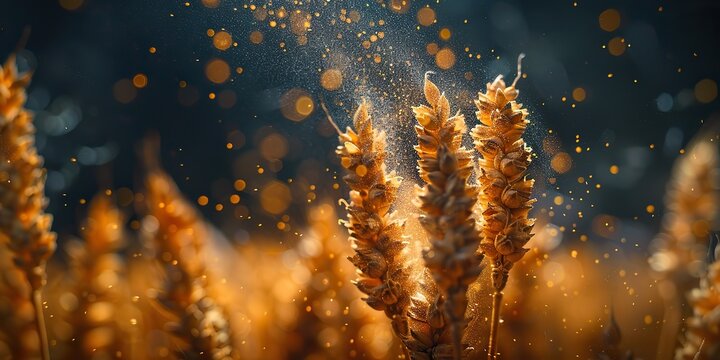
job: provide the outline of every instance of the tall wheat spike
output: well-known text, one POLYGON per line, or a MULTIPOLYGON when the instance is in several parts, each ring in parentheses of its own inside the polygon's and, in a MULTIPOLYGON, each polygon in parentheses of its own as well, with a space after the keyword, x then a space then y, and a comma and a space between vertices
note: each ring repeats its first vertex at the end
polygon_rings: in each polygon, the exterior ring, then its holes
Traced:
POLYGON ((345 223, 356 255, 349 259, 358 268, 360 277, 355 283, 359 290, 366 295, 365 302, 376 310, 383 311, 391 321, 393 330, 403 343, 410 358, 415 359, 447 359, 448 347, 442 337, 442 326, 432 326, 428 319, 428 299, 435 299, 435 290, 431 285, 410 281, 410 262, 404 251, 408 244, 403 236, 403 222, 391 211, 401 179, 393 172, 387 173, 385 165, 385 134, 374 129, 368 110, 368 104, 364 101, 357 110, 353 118, 354 130, 349 126, 344 134, 338 129, 340 146, 335 150, 347 172, 343 179, 351 189, 347 206, 348 219, 345 223))
POLYGON ((525 143, 522 136, 529 122, 527 119, 528 111, 515 101, 519 93, 515 86, 521 75, 520 63, 524 55, 518 58, 518 76, 509 88, 505 83, 501 74, 491 83, 487 83, 487 91, 479 94, 475 102, 478 109, 476 116, 480 122, 472 131, 475 147, 481 157, 478 162, 481 173, 479 177, 481 189, 479 200, 483 208, 482 215, 483 220, 481 248, 485 255, 492 259, 492 283, 495 290, 493 297, 493 310, 488 351, 488 359, 495 358, 502 292, 507 283, 509 272, 515 262, 519 261, 528 250, 524 247, 531 237, 534 220, 528 217, 530 211, 535 200, 531 198, 534 181, 526 178, 527 169, 531 161, 531 150, 525 143))
POLYGON ((454 359, 461 359, 463 352, 462 338, 466 325, 465 314, 468 303, 467 292, 469 285, 474 282, 482 271, 481 262, 484 256, 478 251, 479 243, 479 236, 473 216, 473 211, 477 198, 477 187, 468 183, 473 167, 473 156, 471 151, 460 145, 466 129, 463 115, 459 113, 451 117, 449 100, 428 77, 429 73, 425 75, 424 88, 425 97, 430 106, 424 105, 412 108, 418 123, 415 127, 419 143, 415 147, 419 157, 418 164, 420 177, 426 183, 418 192, 418 204, 421 211, 420 221, 430 238, 431 247, 423 251, 423 256, 430 272, 438 287, 440 295, 436 304, 451 331, 454 359))
POLYGON ((74 293, 79 299, 77 308, 69 316, 69 321, 73 327, 73 343, 68 358, 76 359, 83 358, 112 358, 120 354, 126 355, 126 339, 118 323, 119 317, 117 312, 121 307, 126 295, 123 291, 122 279, 124 271, 124 264, 118 253, 124 242, 123 235, 124 218, 119 209, 115 207, 110 197, 102 193, 95 196, 90 204, 85 226, 82 233, 84 242, 71 242, 66 247, 70 260, 74 283, 74 293))
POLYGON ((24 274, 29 282, 32 302, 35 310, 35 321, 41 344, 41 354, 44 359, 49 359, 49 352, 42 307, 42 289, 46 280, 46 262, 54 252, 56 247, 56 236, 50 229, 53 217, 43 212, 47 205, 47 199, 44 194, 46 172, 43 168, 43 158, 37 154, 34 141, 35 130, 30 113, 23 108, 26 98, 25 89, 30 82, 31 74, 18 74, 15 62, 15 56, 11 56, 0 70, 0 243, 12 250, 14 263, 24 274))
POLYGON ((233 359, 232 340, 229 321, 225 312, 208 293, 207 284, 207 276, 203 254, 204 241, 208 236, 206 226, 198 213, 183 197, 176 185, 168 175, 156 167, 150 170, 146 179, 147 194, 149 215, 156 219, 158 228, 155 238, 158 259, 165 267, 167 279, 165 291, 161 296, 161 302, 177 319, 177 323, 171 325, 171 329, 175 335, 185 343, 185 347, 178 351, 178 357, 188 359, 233 359))

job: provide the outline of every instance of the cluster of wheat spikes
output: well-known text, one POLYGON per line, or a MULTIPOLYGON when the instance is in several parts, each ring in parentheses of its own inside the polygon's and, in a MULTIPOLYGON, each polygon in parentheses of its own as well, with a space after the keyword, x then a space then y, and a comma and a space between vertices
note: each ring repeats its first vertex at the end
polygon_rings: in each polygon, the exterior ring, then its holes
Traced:
MULTIPOLYGON (((372 127, 367 103, 363 102, 355 113, 353 126, 342 132, 338 129, 340 145, 336 151, 347 173, 343 178, 350 188, 347 226, 356 255, 350 259, 359 270, 358 288, 368 296, 364 300, 375 309, 384 311, 391 320, 395 331, 406 347, 407 355, 413 359, 460 359, 469 355, 470 347, 463 337, 466 326, 467 290, 480 274, 484 255, 492 259, 494 294, 493 319, 487 357, 494 358, 501 297, 510 269, 527 251, 523 247, 530 238, 534 220, 527 218, 532 202, 530 198, 533 182, 525 178, 530 159, 530 150, 521 138, 528 123, 526 110, 515 101, 518 93, 514 83, 508 88, 500 76, 487 86, 487 93, 480 93, 477 102, 479 124, 472 132, 479 158, 478 184, 473 181, 474 153, 460 145, 467 128, 460 112, 452 116, 448 99, 425 74, 424 93, 428 105, 415 107, 419 175, 425 184, 418 188, 416 202, 420 212, 420 222, 430 238, 430 246, 421 253, 426 267, 419 269, 414 267, 403 233, 402 223, 391 210, 401 179, 385 169, 385 135, 372 127), (412 272, 429 273, 433 281, 429 283, 418 280, 423 276, 413 276, 412 272), (482 219, 476 219, 474 212, 475 207, 482 207, 482 219)), ((518 62, 518 80, 520 75, 520 58, 518 62)))
MULTIPOLYGON (((26 98, 26 88, 30 81, 31 74, 18 74, 15 62, 15 56, 11 56, 0 70, 0 246, 10 250, 14 264, 25 276, 30 288, 30 298, 35 314, 34 322, 39 336, 42 359, 49 359, 49 352, 42 308, 42 290, 46 280, 46 262, 56 249, 56 235, 50 231, 52 219, 50 215, 43 213, 48 201, 44 195, 45 174, 42 157, 37 154, 34 141, 34 128, 30 113, 23 108, 26 98)), ((19 357, 23 354, 14 354, 19 357)))

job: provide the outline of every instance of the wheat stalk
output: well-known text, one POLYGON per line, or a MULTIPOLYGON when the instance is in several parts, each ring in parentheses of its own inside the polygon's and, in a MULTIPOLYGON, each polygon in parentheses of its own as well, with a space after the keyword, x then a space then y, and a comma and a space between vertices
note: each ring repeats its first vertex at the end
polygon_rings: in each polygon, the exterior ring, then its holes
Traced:
POLYGON ((68 317, 73 326, 73 343, 70 358, 88 358, 96 356, 103 356, 110 358, 123 351, 125 339, 117 322, 116 310, 122 305, 123 297, 121 281, 124 265, 118 253, 123 244, 123 228, 124 218, 119 210, 113 205, 110 197, 104 194, 99 194, 91 201, 85 225, 82 233, 84 242, 70 242, 66 248, 69 255, 74 281, 74 292, 79 298, 79 305, 68 317))
MULTIPOLYGON (((350 260, 358 268, 360 277, 355 283, 359 290, 368 296, 363 300, 373 308, 384 312, 391 321, 393 330, 403 343, 408 357, 415 359, 436 359, 447 358, 448 351, 442 333, 442 324, 429 322, 429 308, 428 299, 434 299, 436 291, 432 284, 416 283, 410 279, 411 262, 404 252, 407 243, 403 235, 403 222, 390 210, 394 202, 401 179, 392 172, 388 173, 384 162, 386 155, 384 134, 374 129, 368 110, 368 104, 364 101, 357 110, 353 118, 354 130, 349 127, 343 134, 328 114, 328 118, 338 131, 340 144, 336 151, 347 173, 343 178, 350 188, 349 201, 346 205, 348 220, 344 223, 350 234, 350 241, 356 253, 350 260)), ((322 105, 327 114, 327 109, 322 105)))
POLYGON ((481 173, 479 177, 481 189, 479 201, 484 208, 482 214, 483 221, 481 247, 482 251, 492 259, 493 310, 488 351, 488 358, 493 359, 495 355, 501 303, 503 290, 506 286, 509 272, 515 262, 519 261, 527 251, 524 246, 532 236, 531 231, 534 224, 534 219, 527 218, 535 200, 530 198, 534 181, 526 179, 526 172, 531 160, 530 148, 526 146, 522 136, 529 122, 527 119, 528 111, 515 101, 519 93, 515 86, 521 75, 522 54, 518 60, 518 76, 510 87, 506 86, 502 76, 498 76, 493 82, 487 84, 487 91, 479 94, 475 102, 478 109, 476 115, 480 123, 472 131, 475 147, 481 157, 478 162, 481 173))
POLYGON ((42 307, 42 289, 46 280, 46 262, 55 251, 56 243, 55 234, 50 231, 52 217, 44 212, 47 205, 47 200, 44 195, 44 188, 46 172, 43 168, 43 158, 37 154, 34 142, 34 128, 30 113, 23 108, 26 98, 25 90, 31 79, 30 73, 18 74, 15 62, 15 56, 11 56, 0 70, 0 242, 4 243, 12 251, 14 263, 24 274, 30 284, 31 298, 35 312, 35 322, 40 340, 42 359, 49 359, 49 351, 42 307))
POLYGON ((208 235, 206 226, 195 210, 183 197, 172 179, 158 168, 149 170, 146 181, 149 216, 156 221, 158 230, 155 236, 158 260, 164 265, 167 277, 166 287, 160 302, 179 320, 171 326, 172 332, 185 343, 186 347, 178 351, 178 357, 196 359, 233 359, 232 341, 229 321, 224 311, 208 293, 206 268, 202 255, 204 242, 208 235))
POLYGON ((420 177, 426 183, 418 192, 418 205, 421 211, 420 221, 430 238, 431 247, 423 251, 425 262, 438 287, 441 297, 436 303, 451 331, 454 359, 460 359, 463 353, 462 336, 466 325, 465 314, 468 303, 467 292, 469 285, 475 281, 482 269, 480 265, 483 257, 478 251, 479 237, 473 217, 473 211, 477 197, 477 187, 468 183, 473 167, 473 157, 470 151, 461 146, 462 137, 466 129, 463 116, 459 112, 451 117, 449 102, 434 83, 430 81, 426 73, 424 87, 425 97, 430 106, 424 105, 412 108, 419 123, 415 128, 419 143, 415 147, 419 157, 418 164, 420 177))

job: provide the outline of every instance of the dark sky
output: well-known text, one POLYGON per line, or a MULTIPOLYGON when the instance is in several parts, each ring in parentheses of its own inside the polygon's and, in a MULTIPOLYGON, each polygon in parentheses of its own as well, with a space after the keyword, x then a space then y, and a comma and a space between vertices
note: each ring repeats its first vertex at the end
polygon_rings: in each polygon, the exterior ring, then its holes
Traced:
MULTIPOLYGON (((376 95, 376 110, 397 109, 419 98, 418 86, 424 71, 433 69, 470 120, 473 104, 460 102, 462 88, 474 94, 499 72, 513 77, 516 54, 527 53, 524 70, 529 77, 520 81, 521 99, 532 111, 534 121, 527 139, 538 153, 533 175, 548 200, 559 194, 573 199, 574 208, 558 223, 576 224, 587 232, 594 216, 603 213, 631 221, 635 215, 647 235, 657 229, 659 220, 644 211, 647 204, 654 204, 662 215, 662 197, 672 162, 703 122, 719 122, 719 101, 697 102, 695 87, 702 79, 719 80, 718 19, 720 7, 716 1, 576 1, 485 1, 417 1, 406 14, 394 14, 373 0, 336 2, 319 10, 336 17, 340 8, 359 10, 363 19, 384 19, 386 38, 377 48, 384 61, 374 69, 372 61, 353 61, 364 54, 358 39, 348 36, 339 41, 324 15, 315 21, 306 46, 298 45, 294 35, 270 29, 266 21, 257 21, 242 1, 223 1, 218 9, 207 9, 197 1, 135 1, 86 0, 78 10, 68 11, 52 0, 6 0, 0 15, 0 52, 5 56, 13 50, 25 26, 33 29, 19 65, 36 70, 28 106, 38 114, 38 144, 49 169, 48 192, 58 232, 74 233, 85 208, 79 203, 105 187, 138 189, 140 169, 135 148, 149 131, 161 134, 163 163, 190 199, 208 194, 211 204, 224 201, 227 210, 218 213, 210 206, 202 209, 207 216, 227 232, 254 231, 261 222, 272 228, 281 215, 264 213, 252 185, 260 187, 274 176, 283 182, 292 177, 319 186, 317 191, 293 188, 294 206, 287 212, 294 221, 302 222, 308 192, 337 197, 343 192, 329 190, 333 172, 339 168, 332 154, 336 140, 319 108, 301 122, 290 121, 282 115, 276 100, 290 88, 304 88, 316 102, 323 96, 330 100, 335 117, 343 126, 349 123, 346 116, 360 96, 376 95), (268 133, 282 134, 290 148, 282 160, 282 167, 260 176, 253 172, 257 166, 275 166, 257 156, 257 147, 268 133), (319 86, 319 71, 336 60, 321 58, 323 54, 342 54, 351 61, 342 90, 330 93, 319 86), (556 176, 550 168, 550 154, 541 145, 550 132, 573 159, 571 171, 557 178, 557 190, 546 179, 556 176), (249 179, 241 203, 254 218, 233 223, 234 214, 226 200, 235 178, 249 179), (119 81, 144 73, 150 81, 128 104, 119 103, 112 91, 119 81), (424 46, 431 41, 452 48, 459 57, 455 67, 439 72, 424 46), (214 85, 203 75, 206 62, 216 57, 228 62, 233 70, 229 83, 214 85), (206 30, 222 28, 231 33, 238 46, 226 51, 215 50, 206 30), (622 17, 619 28, 609 32, 599 28, 598 19, 604 9, 617 9, 622 17), (438 24, 417 29, 416 10, 429 3, 437 14, 438 24), (236 96, 236 104, 225 110, 207 95, 227 90, 236 96), (622 38, 629 46, 621 56, 613 56, 603 46, 616 37, 622 38), (266 35, 262 45, 252 45, 248 39, 252 31, 259 29, 266 35), (244 135, 231 151, 225 147, 234 130, 244 135), (581 102, 572 100, 572 89, 582 87, 588 96, 581 102), (445 26, 453 32, 450 41, 438 40, 438 31, 445 26), (385 95, 379 89, 395 75, 398 80, 385 95), (480 60, 468 59, 465 49, 482 55, 480 60), (577 178, 594 176, 589 185, 578 184, 577 178), (584 212, 584 219, 568 219, 579 210, 584 212), (611 164, 620 167, 617 176, 609 173, 611 164), (587 189, 593 189, 581 202, 577 197, 587 189), (368 85, 369 91, 357 91, 358 84, 368 85), (412 71, 404 68, 406 60, 412 62, 412 71), (466 72, 474 74, 471 80, 463 79, 466 72), (190 84, 183 90, 179 85, 182 80, 190 84), (242 66, 243 75, 233 71, 242 66)), ((402 125, 390 131, 395 143, 412 142, 410 127, 402 125)), ((411 145, 398 152, 402 159, 401 170, 413 170, 411 145)), ((412 120, 401 114, 395 121, 409 125, 412 120)))

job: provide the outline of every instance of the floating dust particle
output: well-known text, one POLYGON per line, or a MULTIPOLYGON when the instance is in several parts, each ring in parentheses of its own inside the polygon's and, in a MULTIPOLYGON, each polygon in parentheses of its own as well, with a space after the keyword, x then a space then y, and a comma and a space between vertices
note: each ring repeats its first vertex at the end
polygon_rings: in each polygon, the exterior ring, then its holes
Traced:
POLYGON ((297 88, 293 88, 281 96, 280 101, 280 109, 283 116, 292 121, 302 121, 314 111, 314 103, 309 94, 304 90, 297 88))
POLYGON ((226 109, 230 109, 235 105, 237 101, 237 97, 234 91, 230 89, 226 89, 218 94, 218 104, 221 108, 226 109))
POLYGON ((572 96, 575 101, 580 102, 584 101, 586 97, 586 93, 585 89, 581 87, 578 87, 574 89, 572 93, 572 96))
POLYGON ((116 82, 113 86, 113 95, 117 102, 124 104, 127 104, 133 101, 137 95, 137 90, 129 79, 121 79, 116 82))
POLYGON ((238 204, 240 201, 240 196, 236 194, 232 194, 229 199, 230 203, 233 204, 238 204))
POLYGON ((616 37, 612 39, 608 43, 607 47, 610 54, 614 56, 619 56, 625 53, 626 47, 625 39, 621 37, 616 37))
POLYGON ((207 196, 203 195, 202 195, 198 197, 197 200, 198 205, 202 206, 206 206, 208 204, 209 200, 207 196))
POLYGON ((255 30, 250 33, 249 38, 250 42, 254 44, 259 44, 263 42, 264 36, 262 32, 255 30))
POLYGON ((605 31, 610 32, 614 31, 619 28, 621 21, 620 13, 615 9, 607 9, 600 14, 598 18, 599 25, 601 29, 605 31))
POLYGON ((301 10, 295 10, 290 16, 290 29, 293 34, 300 36, 304 35, 311 27, 311 22, 312 16, 308 13, 301 10))
POLYGON ((559 195, 558 195, 554 197, 553 202, 555 205, 559 206, 563 204, 564 203, 564 199, 563 196, 559 195))
POLYGON ((619 173, 619 167, 616 165, 612 165, 611 167, 610 165, 609 172, 613 175, 615 175, 619 173))
POLYGON ((411 5, 411 4, 409 0, 390 0, 389 3, 389 8, 392 12, 400 14, 404 14, 405 13, 410 9, 411 5))
POLYGON ((213 29, 209 29, 206 31, 206 35, 209 37, 213 37, 215 35, 215 31, 213 29))
POLYGON ((417 20, 420 25, 424 26, 428 26, 432 25, 435 21, 436 19, 436 15, 434 10, 428 7, 424 7, 417 11, 417 20))
POLYGON ((261 7, 259 8, 253 9, 253 16, 256 20, 261 21, 263 21, 267 19, 268 13, 267 9, 261 7))
POLYGON ((79 9, 84 4, 84 0, 59 0, 59 5, 64 9, 70 11, 74 11, 79 9))
POLYGON ((560 174, 566 173, 571 169, 572 165, 572 159, 570 155, 564 152, 559 152, 552 157, 551 162, 551 168, 556 172, 560 174))
POLYGON ((321 75, 320 79, 320 83, 323 88, 330 91, 338 90, 342 85, 343 81, 343 77, 341 71, 337 69, 326 69, 321 75))
POLYGON ((382 62, 382 58, 380 54, 374 54, 373 57, 373 61, 378 64, 382 62))
POLYGON ((236 180, 235 180, 234 184, 233 184, 236 191, 243 191, 246 187, 246 182, 242 179, 238 179, 236 180))
POLYGON ((155 54, 157 51, 158 50, 154 47, 150 47, 148 51, 150 52, 148 53, 155 54))
POLYGON ((231 47, 233 42, 232 37, 227 31, 221 31, 216 33, 213 37, 213 46, 218 49, 224 51, 231 47))
POLYGON ((201 0, 202 4, 207 8, 217 8, 220 4, 220 0, 201 0))
POLYGON ((436 55, 439 50, 439 47, 437 43, 428 43, 426 47, 426 52, 430 55, 436 55))
POLYGON ((145 88, 148 84, 148 78, 145 74, 139 73, 133 77, 132 82, 135 87, 139 89, 145 88))
POLYGON ((441 69, 446 70, 451 68, 455 65, 456 57, 452 49, 448 48, 444 48, 439 50, 435 56, 435 61, 437 66, 441 69))
POLYGON ((283 183, 276 180, 272 180, 261 189, 260 194, 260 199, 261 207, 270 214, 279 215, 283 213, 289 206, 292 199, 289 187, 283 183))
POLYGON ((447 28, 442 28, 439 32, 439 38, 444 41, 446 41, 450 40, 452 34, 450 30, 447 28))
POLYGON ((235 70, 238 75, 242 74, 244 71, 245 70, 241 67, 237 67, 235 70))
POLYGON ((260 141, 259 148, 261 154, 264 159, 269 160, 278 160, 284 158, 287 154, 289 149, 287 139, 282 135, 278 133, 271 133, 265 137, 260 141))
POLYGON ((646 206, 646 212, 650 214, 653 214, 655 211, 655 206, 651 204, 650 204, 646 206))
POLYGON ((694 94, 697 101, 704 104, 709 103, 713 101, 717 98, 718 93, 718 89, 717 84, 714 80, 710 79, 702 79, 695 85, 694 90, 694 94))
POLYGON ((205 74, 208 80, 216 84, 221 84, 225 82, 229 79, 230 75, 230 68, 228 64, 223 59, 214 58, 209 61, 206 65, 205 70, 205 74))

